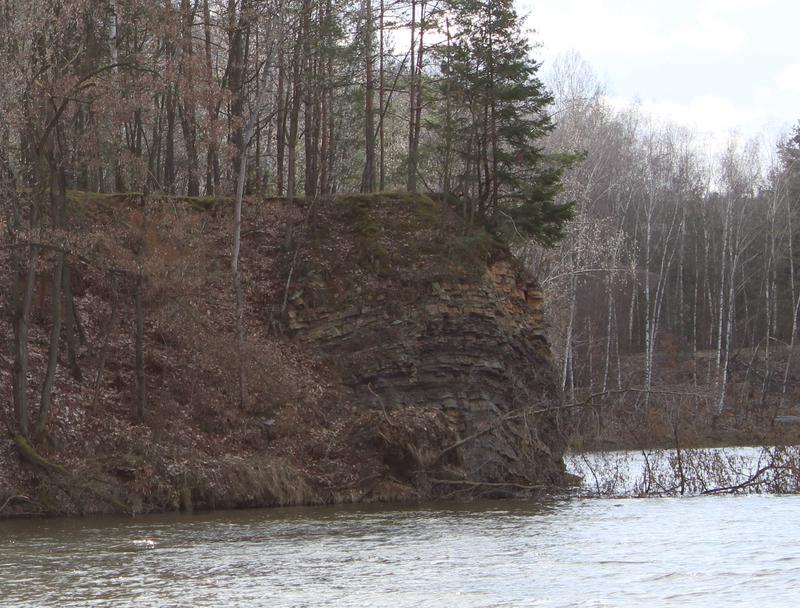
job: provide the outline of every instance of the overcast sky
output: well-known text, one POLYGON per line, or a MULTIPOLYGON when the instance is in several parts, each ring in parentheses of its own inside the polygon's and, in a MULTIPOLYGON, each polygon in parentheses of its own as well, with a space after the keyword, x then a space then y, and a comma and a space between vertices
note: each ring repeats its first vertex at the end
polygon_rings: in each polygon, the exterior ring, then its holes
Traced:
POLYGON ((717 145, 735 131, 746 138, 762 135, 769 139, 800 121, 800 0, 516 0, 520 14, 530 14, 529 25, 536 30, 532 37, 542 45, 534 54, 548 66, 560 54, 574 49, 592 65, 615 104, 639 101, 647 112, 711 134, 717 145))

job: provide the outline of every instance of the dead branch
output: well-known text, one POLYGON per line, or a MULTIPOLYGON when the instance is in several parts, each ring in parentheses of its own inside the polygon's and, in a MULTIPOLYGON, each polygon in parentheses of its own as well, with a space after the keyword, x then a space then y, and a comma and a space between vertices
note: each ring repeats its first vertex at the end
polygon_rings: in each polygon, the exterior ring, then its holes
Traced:
POLYGON ((8 506, 11 501, 15 500, 19 500, 30 501, 29 497, 22 495, 13 495, 8 497, 4 503, 0 507, 0 513, 8 506))
POLYGON ((760 478, 763 474, 776 468, 773 464, 768 464, 758 469, 746 480, 738 484, 727 486, 714 488, 700 492, 699 495, 711 495, 723 493, 733 493, 753 486, 761 482, 760 478))
POLYGON ((707 397, 707 395, 700 393, 633 388, 611 389, 591 394, 581 401, 550 407, 536 409, 537 404, 512 411, 502 416, 494 423, 485 428, 459 440, 441 451, 435 462, 439 461, 445 454, 465 444, 493 431, 505 422, 527 416, 532 416, 574 409, 592 405, 595 399, 606 396, 620 396, 630 393, 639 394, 707 397))

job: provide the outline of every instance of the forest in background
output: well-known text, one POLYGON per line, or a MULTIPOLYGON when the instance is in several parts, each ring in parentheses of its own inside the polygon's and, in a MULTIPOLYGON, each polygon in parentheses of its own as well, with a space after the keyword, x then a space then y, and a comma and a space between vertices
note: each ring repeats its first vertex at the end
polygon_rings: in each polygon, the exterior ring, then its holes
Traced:
MULTIPOLYGON (((461 204, 463 213, 508 238, 547 292, 551 339, 568 403, 587 402, 584 431, 602 434, 609 421, 660 411, 668 426, 677 419, 701 426, 764 424, 794 410, 797 382, 795 347, 800 299, 795 250, 800 132, 791 133, 771 151, 747 142, 733 142, 719 159, 701 153, 692 134, 674 126, 654 124, 636 110, 615 110, 581 62, 572 58, 553 66, 545 87, 523 24, 509 1, 467 0, 430 1, 192 0, 66 0, 32 3, 7 0, 0 5, 0 111, 0 180, 3 229, 17 277, 3 305, 16 330, 13 359, 17 410, 27 408, 24 352, 33 276, 42 265, 49 266, 53 282, 52 344, 46 368, 58 365, 62 322, 67 353, 73 353, 70 302, 72 262, 90 245, 70 229, 68 191, 137 193, 145 210, 149 199, 160 194, 211 197, 313 197, 337 192, 394 190, 445 192, 461 204)), ((140 268, 116 269, 111 259, 108 270, 124 275, 140 301, 148 290, 140 268)), ((46 413, 55 372, 44 372, 40 406, 46 413)), ((238 229, 234 227, 232 273, 237 294, 238 229)), ((143 312, 137 304, 137 332, 144 332, 143 312)))
MULTIPOLYGON (((668 436, 677 424, 702 432, 719 427, 738 430, 773 427, 775 422, 792 422, 785 415, 796 414, 800 365, 796 351, 800 297, 798 269, 798 205, 800 201, 800 125, 776 142, 744 141, 733 136, 721 152, 708 151, 700 135, 678 125, 655 122, 635 107, 616 109, 604 97, 603 88, 589 65, 576 55, 563 56, 550 70, 549 83, 555 95, 553 114, 558 125, 547 141, 553 148, 583 152, 583 160, 567 172, 561 197, 576 203, 576 216, 557 248, 523 247, 522 256, 543 284, 550 313, 552 343, 560 366, 562 386, 571 402, 585 400, 596 405, 587 416, 585 432, 603 434, 604 420, 619 404, 640 423, 656 405, 668 436)), ((637 434, 618 425, 612 436, 637 434)))

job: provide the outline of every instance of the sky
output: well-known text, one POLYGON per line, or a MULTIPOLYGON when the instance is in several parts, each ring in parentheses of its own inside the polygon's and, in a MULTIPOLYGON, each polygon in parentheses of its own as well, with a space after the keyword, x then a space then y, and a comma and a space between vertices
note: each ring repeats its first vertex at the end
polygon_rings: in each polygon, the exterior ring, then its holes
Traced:
POLYGON ((644 111, 654 117, 690 127, 713 149, 720 149, 734 135, 745 139, 760 138, 769 143, 800 120, 800 0, 517 0, 518 13, 529 15, 528 26, 534 29, 532 40, 541 45, 533 54, 544 64, 541 73, 545 74, 557 57, 568 52, 576 52, 590 64, 605 87, 609 100, 618 107, 638 102, 644 111))

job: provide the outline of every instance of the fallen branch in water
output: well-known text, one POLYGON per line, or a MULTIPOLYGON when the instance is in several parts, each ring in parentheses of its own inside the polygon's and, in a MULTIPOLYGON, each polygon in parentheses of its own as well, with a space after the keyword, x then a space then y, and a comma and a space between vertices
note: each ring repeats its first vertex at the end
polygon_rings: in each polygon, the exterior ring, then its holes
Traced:
POLYGON ((736 492, 758 484, 762 482, 759 478, 765 473, 776 468, 774 465, 770 464, 756 470, 749 478, 742 483, 723 487, 714 488, 700 492, 699 495, 711 495, 723 493, 734 493, 736 492))

